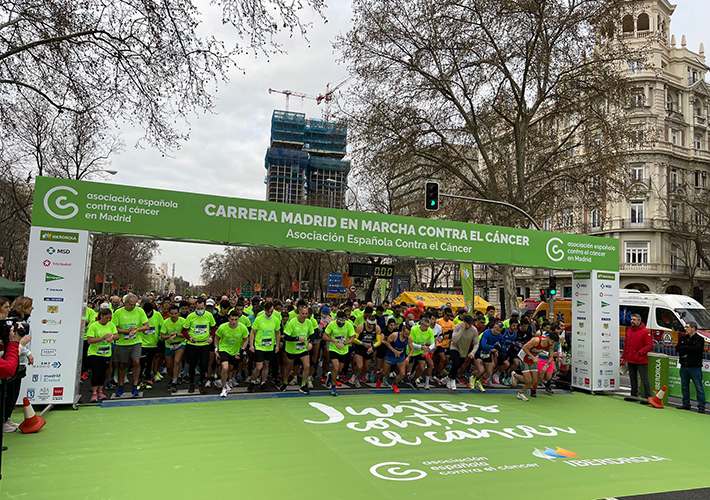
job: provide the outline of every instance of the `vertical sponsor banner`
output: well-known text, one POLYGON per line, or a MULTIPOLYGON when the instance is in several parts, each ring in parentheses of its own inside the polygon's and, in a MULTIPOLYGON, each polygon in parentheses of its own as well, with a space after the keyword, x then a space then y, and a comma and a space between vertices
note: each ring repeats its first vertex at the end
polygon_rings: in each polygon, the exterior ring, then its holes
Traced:
POLYGON ((572 387, 588 390, 592 390, 592 318, 593 308, 591 271, 574 272, 572 284, 573 293, 572 340, 570 351, 572 356, 572 387))
POLYGON ((592 385, 591 390, 596 392, 616 390, 619 385, 619 281, 617 272, 611 272, 591 271, 592 327, 592 358, 591 362, 592 370, 592 385))
POLYGON ((25 289, 25 294, 33 299, 34 309, 31 318, 31 339, 30 348, 35 359, 33 367, 28 365, 19 398, 28 397, 31 401, 42 404, 72 404, 75 400, 79 375, 85 311, 91 255, 91 239, 88 231, 57 230, 50 228, 32 226, 30 236, 25 289))
POLYGON ((472 264, 460 264, 461 282, 466 306, 469 311, 473 310, 472 306, 474 303, 474 276, 472 264))
MULTIPOLYGON (((680 366, 678 358, 669 358, 668 379, 668 389, 665 396, 682 397, 682 389, 680 377, 680 366)), ((702 369, 702 378, 704 390, 705 390, 706 398, 710 395, 710 360, 703 360, 702 369)), ((690 392, 690 397, 693 401, 697 399, 697 394, 692 380, 689 384, 690 392)), ((649 367, 649 377, 651 377, 651 370, 649 367)), ((649 362, 651 361, 651 357, 649 355, 649 362)), ((652 385, 653 383, 653 379, 651 379, 652 385)))

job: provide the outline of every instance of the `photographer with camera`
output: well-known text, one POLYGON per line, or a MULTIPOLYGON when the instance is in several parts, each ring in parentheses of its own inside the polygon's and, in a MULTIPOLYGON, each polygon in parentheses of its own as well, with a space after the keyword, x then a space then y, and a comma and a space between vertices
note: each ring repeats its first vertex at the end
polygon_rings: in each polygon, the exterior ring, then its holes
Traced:
POLYGON ((14 323, 15 329, 22 337, 19 348, 18 355, 18 366, 15 375, 7 382, 3 421, 3 432, 15 432, 20 425, 10 420, 18 399, 21 390, 22 380, 26 375, 26 370, 27 364, 33 365, 34 360, 30 351, 27 345, 31 339, 30 333, 29 318, 33 310, 33 302, 31 298, 24 296, 20 296, 15 299, 12 304, 8 319, 14 323))
MULTIPOLYGON (((12 382, 7 380, 14 376, 17 370, 18 364, 20 343, 22 337, 18 330, 24 330, 24 325, 15 319, 8 318, 11 308, 9 300, 0 296, 0 339, 2 343, 3 354, 0 358, 0 373, 2 401, 3 418, 6 412, 5 396, 7 392, 8 386, 12 382)), ((14 400, 10 408, 14 409, 14 400)), ((3 451, 7 448, 3 447, 3 451)))

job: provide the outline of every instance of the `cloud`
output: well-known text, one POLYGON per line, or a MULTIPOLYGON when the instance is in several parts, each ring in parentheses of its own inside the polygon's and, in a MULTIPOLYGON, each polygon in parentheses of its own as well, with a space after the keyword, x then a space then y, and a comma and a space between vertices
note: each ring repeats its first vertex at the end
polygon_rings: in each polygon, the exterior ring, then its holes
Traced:
MULTIPOLYGON (((132 147, 141 138, 141 130, 123 127, 120 132, 127 145, 125 151, 113 158, 112 168, 120 172, 110 180, 118 184, 254 199, 266 199, 264 158, 270 139, 271 116, 274 109, 285 109, 285 95, 276 93, 270 95, 267 89, 289 90, 315 95, 324 92, 327 84, 347 77, 346 67, 337 63, 332 44, 338 33, 348 31, 351 12, 349 2, 338 1, 326 11, 327 23, 314 14, 303 16, 304 21, 314 23, 308 34, 309 42, 295 34, 291 39, 286 33, 277 39, 288 52, 269 56, 244 56, 238 62, 246 73, 235 69, 229 73, 230 83, 218 85, 214 114, 201 114, 191 118, 191 137, 173 157, 164 157, 157 150, 132 147)), ((220 246, 170 242, 161 242, 161 254, 155 262, 176 263, 176 274, 193 283, 200 283, 200 259, 213 252, 222 251, 220 246)), ((234 42, 234 31, 221 24, 219 14, 205 6, 204 29, 215 27, 213 34, 234 42)), ((314 101, 291 98, 291 111, 305 112, 309 117, 320 118, 322 110, 314 101)))

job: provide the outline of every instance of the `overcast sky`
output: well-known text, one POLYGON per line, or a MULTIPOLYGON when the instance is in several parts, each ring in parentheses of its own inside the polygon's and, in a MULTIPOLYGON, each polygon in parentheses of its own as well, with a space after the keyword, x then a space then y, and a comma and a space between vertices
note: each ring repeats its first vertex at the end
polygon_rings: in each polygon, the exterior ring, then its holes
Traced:
MULTIPOLYGON (((240 63, 245 72, 233 71, 228 84, 219 87, 214 115, 202 115, 191 120, 192 137, 173 158, 165 157, 155 150, 134 148, 134 144, 141 135, 128 129, 121 131, 126 145, 125 151, 113 158, 112 168, 120 172, 110 180, 114 183, 253 199, 265 199, 265 179, 264 156, 269 143, 271 115, 274 109, 285 109, 285 95, 268 93, 268 89, 290 90, 315 95, 324 92, 327 83, 337 83, 349 75, 332 46, 337 35, 349 31, 351 15, 350 2, 345 0, 331 0, 326 11, 327 24, 316 16, 308 15, 303 18, 313 22, 308 42, 296 36, 292 40, 287 36, 281 37, 289 53, 269 57, 243 58, 240 63)), ((710 52, 708 25, 710 17, 710 0, 676 0, 677 8, 672 18, 671 32, 676 35, 679 47, 682 35, 686 34, 689 50, 697 51, 702 41, 710 52)), ((154 262, 176 263, 176 273, 194 284, 200 282, 200 259, 210 253, 222 251, 222 246, 169 242, 160 242, 161 253, 154 262)), ((314 101, 291 98, 290 110, 304 112, 310 117, 320 118, 322 110, 314 101)), ((215 27, 226 40, 234 34, 232 30, 222 27, 214 11, 203 9, 206 13, 204 26, 215 27)))

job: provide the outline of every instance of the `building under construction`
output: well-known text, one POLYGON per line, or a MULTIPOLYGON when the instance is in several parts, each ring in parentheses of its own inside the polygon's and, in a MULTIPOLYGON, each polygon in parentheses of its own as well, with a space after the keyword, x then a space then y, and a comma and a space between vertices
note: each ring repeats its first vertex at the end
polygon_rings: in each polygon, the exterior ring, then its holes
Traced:
POLYGON ((347 187, 347 176, 350 166, 349 161, 343 160, 346 152, 347 130, 343 124, 316 119, 306 119, 305 114, 279 110, 274 110, 272 117, 270 146, 267 150, 265 161, 266 175, 266 200, 275 202, 304 204, 341 209, 345 208, 345 191, 347 187))

